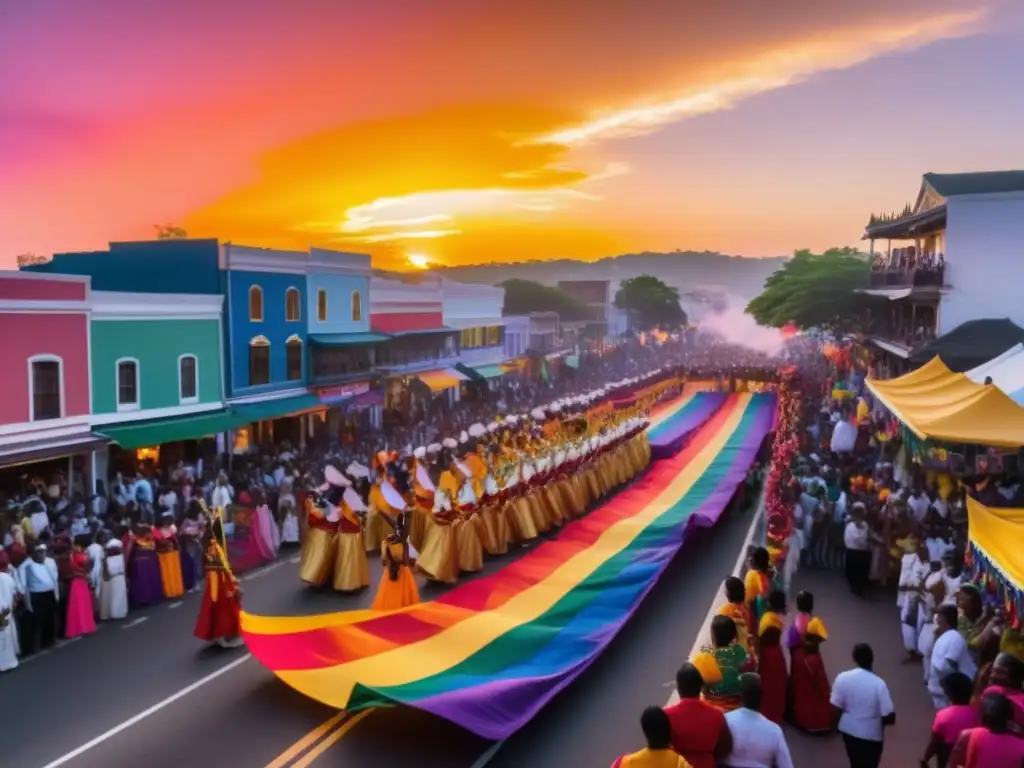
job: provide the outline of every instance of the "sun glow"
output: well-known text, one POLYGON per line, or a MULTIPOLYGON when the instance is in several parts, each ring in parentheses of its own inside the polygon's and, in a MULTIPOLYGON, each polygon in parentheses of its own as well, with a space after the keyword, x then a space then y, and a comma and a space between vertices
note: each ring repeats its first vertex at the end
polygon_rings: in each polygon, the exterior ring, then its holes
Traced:
POLYGON ((430 265, 430 261, 426 255, 419 253, 410 253, 407 257, 409 264, 417 269, 423 270, 428 269, 430 265))

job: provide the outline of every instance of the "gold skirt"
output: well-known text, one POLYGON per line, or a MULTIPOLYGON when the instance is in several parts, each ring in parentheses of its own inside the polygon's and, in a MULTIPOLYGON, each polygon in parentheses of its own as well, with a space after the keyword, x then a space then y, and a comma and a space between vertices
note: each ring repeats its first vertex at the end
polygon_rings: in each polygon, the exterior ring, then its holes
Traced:
POLYGON ((565 507, 561 496, 558 492, 556 484, 553 481, 549 480, 537 490, 539 490, 539 497, 543 505, 547 512, 549 518, 554 526, 561 526, 569 516, 565 507))
POLYGON ((159 552, 157 556, 164 595, 168 599, 175 599, 184 595, 184 589, 180 555, 177 549, 165 552, 159 552))
POLYGON ((412 506, 409 515, 409 542, 417 552, 421 551, 424 543, 427 528, 432 517, 432 512, 416 504, 412 506))
POLYGON ((378 553, 386 535, 385 529, 386 524, 376 509, 372 506, 368 509, 362 532, 363 545, 366 552, 378 553))
POLYGON ((529 489, 524 496, 528 504, 534 523, 536 530, 540 533, 544 533, 550 530, 552 526, 552 521, 543 503, 540 492, 540 487, 536 486, 529 489))
POLYGON ((488 554, 493 556, 506 554, 508 550, 508 544, 511 540, 510 526, 508 520, 503 511, 499 502, 495 500, 490 502, 480 510, 479 515, 482 525, 482 534, 484 549, 488 554))
POLYGON ((505 505, 504 511, 508 521, 510 530, 514 541, 521 542, 529 541, 537 538, 539 534, 533 517, 532 510, 526 496, 521 496, 512 500, 505 505))
POLYGON ((322 586, 331 578, 337 546, 337 534, 328 532, 311 526, 307 528, 300 555, 299 576, 301 580, 314 587, 322 586))
POLYGON ((566 508, 574 519, 581 516, 586 512, 586 505, 583 498, 578 479, 575 475, 570 475, 557 482, 556 486, 562 498, 566 508))
POLYGON ((603 497, 602 488, 596 466, 594 462, 589 462, 583 471, 583 475, 588 491, 589 498, 591 503, 597 502, 603 497))
POLYGON ((398 572, 398 577, 395 581, 391 579, 386 567, 373 603, 371 609, 377 611, 387 611, 396 610, 418 604, 420 600, 418 588, 412 570, 406 565, 400 565, 398 572))
POLYGON ((339 533, 336 539, 336 553, 333 576, 333 588, 338 591, 347 592, 359 590, 370 585, 370 576, 367 555, 363 548, 362 537, 360 533, 339 533))
POLYGON ((483 568, 482 520, 475 514, 469 514, 453 523, 458 559, 459 570, 463 572, 476 572, 483 568))
POLYGON ((459 572, 459 563, 455 540, 455 532, 453 524, 439 522, 431 517, 427 523, 422 549, 419 550, 419 556, 416 562, 417 569, 430 580, 446 583, 456 583, 459 572))

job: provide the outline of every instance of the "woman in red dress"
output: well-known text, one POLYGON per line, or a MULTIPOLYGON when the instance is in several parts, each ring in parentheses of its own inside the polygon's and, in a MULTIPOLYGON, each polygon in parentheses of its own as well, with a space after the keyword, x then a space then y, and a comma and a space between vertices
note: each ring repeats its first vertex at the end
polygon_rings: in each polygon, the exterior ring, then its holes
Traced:
POLYGON ((826 733, 832 731, 833 721, 830 701, 831 687, 820 652, 820 644, 828 639, 828 634, 820 618, 814 618, 808 623, 802 644, 793 650, 789 690, 789 708, 791 724, 808 733, 826 733))
POLYGON ((242 643, 240 632, 240 588, 230 569, 223 541, 222 520, 217 516, 207 536, 204 551, 204 565, 206 577, 204 592, 199 616, 194 631, 196 637, 208 643, 215 643, 225 648, 239 647, 242 643))
POLYGON ((769 595, 768 608, 760 621, 758 634, 760 651, 758 672, 761 676, 763 695, 760 711, 762 715, 777 724, 782 724, 786 710, 789 680, 786 662, 781 642, 784 625, 783 617, 786 611, 786 603, 785 594, 779 590, 775 590, 769 595))

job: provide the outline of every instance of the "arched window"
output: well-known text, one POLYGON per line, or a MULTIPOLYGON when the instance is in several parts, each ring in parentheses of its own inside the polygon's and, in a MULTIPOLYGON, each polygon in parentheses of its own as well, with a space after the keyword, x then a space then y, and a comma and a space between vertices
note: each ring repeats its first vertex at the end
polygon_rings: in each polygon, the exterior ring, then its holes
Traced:
POLYGON ((301 319, 300 298, 299 288, 291 287, 286 290, 286 321, 298 321, 301 319))
POLYGON ((139 361, 134 358, 121 358, 116 361, 117 393, 117 398, 116 402, 118 411, 130 411, 140 409, 139 361))
POLYGON ((302 340, 297 336, 293 335, 286 340, 286 374, 287 380, 292 381, 301 380, 303 372, 303 347, 302 340))
POLYGON ((40 421, 64 418, 64 393, 62 371, 62 358, 54 355, 36 355, 28 359, 29 389, 30 421, 40 421))
POLYGON ((180 404, 190 404, 198 402, 198 361, 195 355, 185 354, 178 357, 179 393, 180 404))
POLYGON ((327 322, 328 318, 328 303, 327 290, 320 288, 317 293, 317 314, 319 322, 327 322))
POLYGON ((361 296, 359 291, 355 289, 352 293, 351 309, 352 311, 352 322, 361 322, 362 316, 361 296))
POLYGON ((264 318, 263 291, 259 286, 253 285, 249 291, 249 318, 251 322, 262 322, 264 318))
POLYGON ((249 357, 249 384, 252 386, 270 384, 270 356, 271 346, 269 341, 264 335, 254 337, 250 342, 249 357))

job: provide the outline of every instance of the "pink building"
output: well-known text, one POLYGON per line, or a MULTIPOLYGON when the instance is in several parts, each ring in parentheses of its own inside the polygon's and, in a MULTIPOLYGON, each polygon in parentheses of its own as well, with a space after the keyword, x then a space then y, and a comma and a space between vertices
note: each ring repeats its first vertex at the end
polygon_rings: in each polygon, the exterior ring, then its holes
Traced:
POLYGON ((25 470, 30 477, 38 475, 45 483, 50 481, 48 475, 58 468, 65 473, 83 472, 92 477, 92 451, 101 443, 90 432, 90 366, 89 361, 90 281, 88 277, 0 271, 0 359, 4 360, 5 369, 0 390, 0 474, 7 476, 11 474, 6 468, 40 462, 57 463, 25 470))

